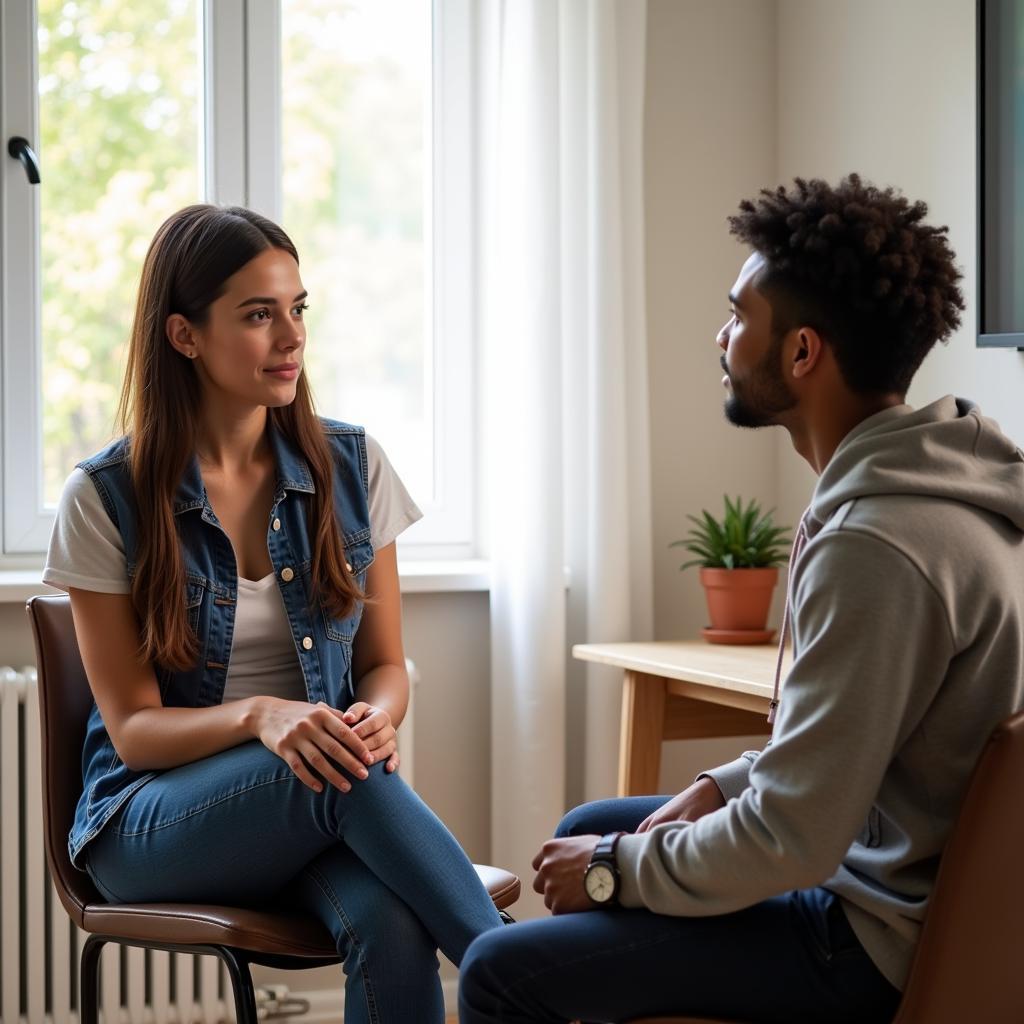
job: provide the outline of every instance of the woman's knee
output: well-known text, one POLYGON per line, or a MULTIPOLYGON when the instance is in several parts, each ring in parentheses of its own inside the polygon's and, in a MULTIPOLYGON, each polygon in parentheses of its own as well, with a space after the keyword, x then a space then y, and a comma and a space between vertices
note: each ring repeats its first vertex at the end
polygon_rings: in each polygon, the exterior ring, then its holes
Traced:
POLYGON ((382 800, 400 798, 400 790, 409 790, 403 779, 396 773, 390 773, 385 771, 385 762, 379 762, 367 768, 367 776, 363 778, 358 777, 343 768, 342 772, 352 787, 347 791, 338 790, 331 786, 325 786, 325 791, 332 790, 338 799, 351 803, 366 800, 376 803, 382 800))
POLYGON ((394 785, 399 780, 386 775, 384 771, 384 763, 368 767, 366 779, 357 777, 345 768, 340 769, 350 788, 345 791, 325 781, 323 792, 319 795, 310 790, 303 794, 310 800, 316 812, 327 814, 328 827, 333 830, 351 814, 361 814, 359 807, 379 806, 393 798, 394 785))

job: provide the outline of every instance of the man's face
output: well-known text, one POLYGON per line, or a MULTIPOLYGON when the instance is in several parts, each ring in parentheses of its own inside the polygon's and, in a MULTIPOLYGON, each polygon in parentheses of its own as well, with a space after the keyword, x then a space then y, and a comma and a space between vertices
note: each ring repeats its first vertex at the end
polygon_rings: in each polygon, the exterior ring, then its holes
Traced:
POLYGON ((719 331, 716 341, 723 351, 720 362, 725 373, 723 384, 729 393, 723 408, 727 419, 735 425, 754 428, 780 423, 779 415, 794 407, 797 401, 784 379, 781 363, 783 335, 773 333, 771 307, 765 296, 758 291, 754 283, 765 262, 759 253, 753 253, 745 262, 729 295, 731 318, 719 331))

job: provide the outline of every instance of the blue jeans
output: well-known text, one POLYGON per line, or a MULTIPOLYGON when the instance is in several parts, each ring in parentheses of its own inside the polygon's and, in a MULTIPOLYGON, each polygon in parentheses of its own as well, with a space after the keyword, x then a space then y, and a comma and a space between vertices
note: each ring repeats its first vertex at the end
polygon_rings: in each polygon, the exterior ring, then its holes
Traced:
MULTIPOLYGON (((529 921, 483 935, 471 945, 461 967, 459 1004, 461 1024, 533 1024, 574 1020, 621 1022, 644 1016, 689 1015, 785 1024, 808 1022, 875 1024, 891 1021, 901 995, 876 969, 853 934, 836 896, 823 888, 785 893, 737 913, 703 918, 670 917, 636 909, 597 910, 529 921)), ((556 835, 604 834, 616 830, 632 831, 668 797, 639 797, 588 803, 567 814, 556 835)))
POLYGON ((201 902, 243 906, 286 906, 315 914, 333 934, 347 976, 345 1010, 346 1024, 405 1024, 445 1020, 436 950, 459 965, 471 940, 502 922, 468 858, 442 823, 397 774, 384 773, 383 763, 371 767, 366 781, 346 774, 353 788, 346 794, 329 785, 319 795, 301 783, 280 758, 255 741, 165 772, 139 789, 87 848, 87 869, 102 894, 111 902, 201 902))

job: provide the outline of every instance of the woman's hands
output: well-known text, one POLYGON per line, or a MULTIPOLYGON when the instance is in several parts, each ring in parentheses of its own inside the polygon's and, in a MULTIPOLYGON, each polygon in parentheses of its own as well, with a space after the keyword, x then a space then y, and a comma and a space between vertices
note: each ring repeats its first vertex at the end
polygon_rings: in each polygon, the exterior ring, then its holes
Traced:
POLYGON ((396 771, 401 760, 397 751, 397 737, 396 730, 387 711, 358 700, 343 714, 343 721, 349 725, 354 725, 353 733, 362 740, 372 756, 372 764, 386 759, 385 771, 389 773, 396 771))
MULTIPOLYGON (((337 768, 338 764, 360 780, 368 775, 366 767, 378 760, 360 734, 346 720, 346 715, 322 702, 315 704, 270 697, 254 698, 252 731, 267 748, 285 761, 300 780, 316 792, 322 792, 323 786, 317 775, 343 792, 351 790, 351 784, 337 768)), ((393 749, 394 729, 390 729, 393 749)))

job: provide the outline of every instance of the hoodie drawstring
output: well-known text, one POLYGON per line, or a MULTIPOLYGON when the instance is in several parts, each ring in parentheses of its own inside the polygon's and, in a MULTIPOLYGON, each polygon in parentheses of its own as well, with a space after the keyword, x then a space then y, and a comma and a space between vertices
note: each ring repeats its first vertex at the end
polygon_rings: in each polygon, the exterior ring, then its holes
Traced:
POLYGON ((790 623, 790 607, 792 580, 794 567, 807 539, 805 523, 811 508, 807 508, 801 516, 792 545, 787 571, 786 597, 778 651, 778 655, 774 681, 773 695, 770 703, 767 719, 768 725, 774 725, 779 700, 781 672, 790 623))

